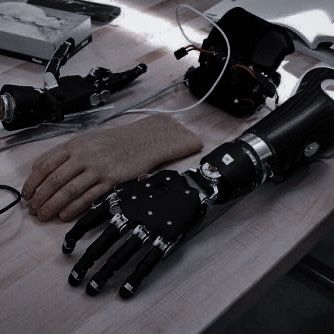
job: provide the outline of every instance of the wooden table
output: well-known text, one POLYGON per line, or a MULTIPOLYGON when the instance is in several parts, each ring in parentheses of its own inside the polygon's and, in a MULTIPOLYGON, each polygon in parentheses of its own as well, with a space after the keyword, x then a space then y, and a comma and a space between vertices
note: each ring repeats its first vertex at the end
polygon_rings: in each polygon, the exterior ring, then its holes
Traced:
MULTIPOLYGON (((117 294, 117 288, 126 275, 126 267, 118 279, 109 284, 105 292, 95 299, 86 296, 83 289, 73 289, 67 283, 68 272, 92 239, 92 235, 81 242, 73 256, 66 257, 60 252, 63 238, 70 225, 53 221, 44 225, 29 215, 24 203, 0 217, 0 334, 11 333, 192 333, 208 329, 213 331, 217 319, 221 330, 260 296, 263 291, 297 262, 327 230, 331 222, 333 207, 334 161, 327 160, 319 162, 300 172, 281 185, 267 184, 237 203, 224 215, 191 240, 186 247, 180 249, 161 266, 144 282, 141 292, 130 302, 121 300, 117 294)), ((93 36, 94 42, 69 61, 62 73, 86 74, 93 65, 109 67, 115 71, 124 69, 141 62, 149 64, 149 72, 127 91, 115 96, 115 106, 120 107, 139 100, 183 75, 189 66, 195 64, 195 56, 176 62, 171 51, 185 43, 175 27, 174 9, 181 1, 143 0, 114 2, 123 8, 123 16, 112 24, 96 28, 93 36)), ((198 164, 200 157, 222 142, 236 136, 267 112, 263 111, 247 119, 237 119, 203 103, 199 108, 175 116, 200 135, 205 144, 202 153, 167 166, 182 170, 198 164)), ((20 188, 28 174, 33 161, 40 153, 69 138, 63 136, 49 140, 28 144, 0 153, 0 181, 20 188)), ((37 65, 1 56, 0 61, 1 84, 8 83, 41 85, 43 69, 37 65)), ((279 91, 283 99, 289 95, 293 86, 304 71, 314 65, 314 60, 295 53, 285 61, 281 69, 284 79, 279 91)), ((157 101, 153 104, 170 110, 196 101, 185 88, 179 87, 157 101)), ((208 26, 203 20, 187 12, 185 19, 195 34, 205 36, 208 26)), ((203 11, 218 1, 206 1, 192 0, 187 2, 203 11)), ((123 124, 141 116, 133 115, 113 120, 109 125, 123 124)))

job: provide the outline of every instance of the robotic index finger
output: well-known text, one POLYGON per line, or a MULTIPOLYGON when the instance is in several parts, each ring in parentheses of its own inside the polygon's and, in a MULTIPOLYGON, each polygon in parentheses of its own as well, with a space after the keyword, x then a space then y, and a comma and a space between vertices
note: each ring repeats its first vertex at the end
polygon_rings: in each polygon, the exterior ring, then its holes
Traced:
MULTIPOLYGON (((110 195, 104 202, 108 220, 112 217, 105 232, 96 241, 89 261, 80 260, 69 276, 70 285, 77 285, 81 283, 88 270, 94 263, 112 244, 108 238, 110 229, 117 229, 116 234, 121 235, 125 225, 130 237, 107 261, 88 283, 86 290, 89 295, 98 294, 108 279, 138 251, 144 243, 151 243, 151 249, 139 263, 134 271, 122 286, 120 292, 121 297, 128 298, 134 294, 142 281, 165 256, 182 241, 189 238, 224 212, 237 199, 251 192, 268 180, 281 182, 301 167, 320 157, 322 152, 332 144, 334 139, 334 102, 323 90, 323 82, 334 79, 334 70, 322 67, 309 71, 304 77, 296 94, 274 111, 231 142, 224 143, 201 159, 199 168, 189 170, 182 174, 174 171, 162 171, 145 179, 131 181, 115 188, 113 201, 109 203, 110 195)), ((83 217, 65 237, 65 246, 73 232, 87 216, 96 217, 99 225, 104 221, 93 213, 104 205, 94 205, 88 215, 83 217)), ((87 258, 88 249, 82 259, 87 258)))

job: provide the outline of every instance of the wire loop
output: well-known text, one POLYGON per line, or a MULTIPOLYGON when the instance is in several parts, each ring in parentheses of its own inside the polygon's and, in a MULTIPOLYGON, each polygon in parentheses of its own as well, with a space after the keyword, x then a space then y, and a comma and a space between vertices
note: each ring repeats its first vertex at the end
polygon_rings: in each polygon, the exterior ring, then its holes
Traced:
POLYGON ((16 189, 10 186, 6 185, 0 185, 0 190, 3 190, 8 191, 15 195, 16 197, 12 202, 3 208, 0 209, 0 215, 4 213, 16 205, 20 202, 22 197, 21 198, 21 193, 16 189))

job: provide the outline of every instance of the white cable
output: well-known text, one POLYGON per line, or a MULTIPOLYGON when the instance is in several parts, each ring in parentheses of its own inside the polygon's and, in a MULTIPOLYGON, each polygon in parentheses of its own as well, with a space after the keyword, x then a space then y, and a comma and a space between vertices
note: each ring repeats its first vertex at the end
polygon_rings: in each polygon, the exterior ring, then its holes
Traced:
MULTIPOLYGON (((177 24, 181 32, 184 37, 188 42, 189 43, 198 47, 202 47, 201 46, 198 42, 193 41, 189 38, 185 32, 185 30, 183 29, 180 17, 180 9, 183 8, 188 8, 190 7, 194 12, 202 17, 203 17, 203 15, 202 13, 192 7, 188 5, 180 4, 176 9, 176 18, 177 24)), ((210 23, 212 23, 210 19, 210 23)), ((205 15, 204 17, 207 18, 205 15)))
POLYGON ((125 107, 124 109, 101 120, 97 123, 99 125, 104 123, 112 119, 114 119, 121 116, 130 114, 135 113, 154 113, 150 111, 147 111, 143 108, 139 109, 135 109, 135 108, 149 103, 162 96, 170 90, 180 85, 186 81, 182 78, 181 80, 174 82, 166 87, 138 102, 131 106, 125 107))
POLYGON ((221 34, 225 40, 227 48, 226 60, 222 70, 218 77, 208 92, 199 100, 195 103, 187 107, 182 108, 173 110, 155 109, 132 109, 128 110, 129 113, 134 112, 143 112, 141 111, 150 112, 181 112, 186 111, 192 109, 196 107, 206 100, 208 96, 212 93, 220 81, 224 74, 227 66, 229 62, 231 53, 230 44, 226 35, 222 29, 213 21, 202 13, 189 5, 182 4, 176 7, 176 15, 177 23, 182 33, 186 40, 192 44, 196 44, 190 40, 187 36, 180 22, 180 17, 179 13, 181 8, 185 8, 190 10, 202 17, 214 26, 221 34))

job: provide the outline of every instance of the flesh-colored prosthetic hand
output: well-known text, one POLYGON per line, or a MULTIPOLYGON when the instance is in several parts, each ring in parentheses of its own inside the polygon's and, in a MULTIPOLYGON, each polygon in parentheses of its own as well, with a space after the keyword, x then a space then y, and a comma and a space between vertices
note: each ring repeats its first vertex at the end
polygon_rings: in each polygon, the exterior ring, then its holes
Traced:
POLYGON ((63 221, 70 221, 90 206, 92 202, 108 190, 114 185, 142 175, 162 163, 185 156, 200 150, 202 146, 201 140, 189 130, 169 116, 159 114, 150 116, 130 124, 113 128, 92 130, 73 138, 64 144, 58 146, 41 156, 34 162, 31 173, 24 185, 22 191, 23 197, 29 201, 30 213, 37 216, 39 220, 46 221, 57 216, 63 221))

